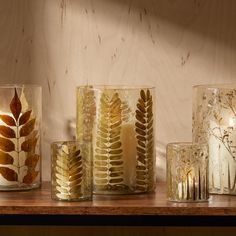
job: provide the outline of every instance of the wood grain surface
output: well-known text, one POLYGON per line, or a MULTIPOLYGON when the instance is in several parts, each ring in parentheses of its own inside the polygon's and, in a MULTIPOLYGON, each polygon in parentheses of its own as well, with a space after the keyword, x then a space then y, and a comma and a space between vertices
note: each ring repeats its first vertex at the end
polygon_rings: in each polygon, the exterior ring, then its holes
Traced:
POLYGON ((41 189, 24 192, 0 192, 0 214, 11 214, 15 215, 24 214, 34 214, 39 215, 44 214, 51 215, 55 214, 72 215, 159 215, 166 216, 177 215, 181 216, 192 215, 192 216, 196 215, 229 216, 229 215, 236 216, 236 198, 232 196, 227 196, 213 195, 208 203, 174 203, 166 201, 166 187, 164 183, 157 185, 156 193, 143 195, 133 195, 109 196, 95 195, 93 201, 75 202, 66 202, 51 200, 50 186, 49 182, 44 182, 41 189))

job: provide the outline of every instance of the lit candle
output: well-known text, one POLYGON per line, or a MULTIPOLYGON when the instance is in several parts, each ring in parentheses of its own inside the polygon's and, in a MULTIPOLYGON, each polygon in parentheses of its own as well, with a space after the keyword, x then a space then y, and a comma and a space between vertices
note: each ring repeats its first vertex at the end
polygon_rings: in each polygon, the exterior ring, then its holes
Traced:
POLYGON ((178 183, 178 191, 179 199, 186 200, 195 200, 196 190, 197 192, 198 185, 195 180, 195 177, 192 177, 189 173, 184 181, 178 183))
POLYGON ((205 201, 208 199, 208 183, 206 182, 208 178, 208 145, 204 144, 190 143, 171 143, 167 145, 167 177, 168 189, 167 194, 170 201, 184 202, 205 201))

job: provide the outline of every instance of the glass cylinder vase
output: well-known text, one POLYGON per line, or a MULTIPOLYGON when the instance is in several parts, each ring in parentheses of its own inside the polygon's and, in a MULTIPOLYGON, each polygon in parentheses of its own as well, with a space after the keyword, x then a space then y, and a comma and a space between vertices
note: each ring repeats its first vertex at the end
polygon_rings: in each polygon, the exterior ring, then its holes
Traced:
POLYGON ((223 85, 206 85, 194 86, 193 90, 194 94, 193 101, 193 140, 197 142, 207 142, 209 145, 209 189, 210 193, 221 194, 231 194, 236 195, 236 84, 228 84, 223 85))
POLYGON ((208 178, 208 146, 205 144, 194 144, 186 142, 187 143, 171 143, 167 145, 167 190, 168 200, 172 201, 183 202, 196 202, 207 201, 209 197, 208 178))
POLYGON ((99 194, 123 194, 138 193, 154 191, 155 187, 155 161, 156 163, 155 151, 155 89, 147 87, 139 87, 107 86, 85 86, 77 88, 77 136, 78 140, 91 140, 93 143, 93 179, 94 193, 99 194))
POLYGON ((17 190, 25 190, 39 187, 41 180, 41 158, 40 135, 40 131, 42 108, 42 94, 41 87, 36 85, 1 85, 0 88, 0 190, 4 191, 17 190))
POLYGON ((51 162, 52 166, 51 171, 51 187, 52 199, 57 200, 73 201, 92 200, 92 166, 91 159, 92 161, 91 142, 63 141, 51 143, 51 162))

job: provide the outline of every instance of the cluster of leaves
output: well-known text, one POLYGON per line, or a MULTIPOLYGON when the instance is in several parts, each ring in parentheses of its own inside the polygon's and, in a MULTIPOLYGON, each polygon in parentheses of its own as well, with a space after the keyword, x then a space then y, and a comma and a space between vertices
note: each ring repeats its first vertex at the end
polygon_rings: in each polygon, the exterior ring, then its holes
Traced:
POLYGON ((53 178, 56 195, 59 199, 66 200, 71 200, 80 198, 82 194, 82 185, 83 173, 82 158, 79 148, 77 151, 75 147, 73 147, 73 150, 69 150, 68 146, 64 143, 54 158, 53 164, 54 166, 54 174, 53 178))
POLYGON ((1 133, 0 142, 0 173, 6 180, 11 181, 20 181, 20 170, 21 168, 19 159, 21 152, 25 152, 26 157, 24 163, 27 168, 27 172, 23 179, 23 183, 29 184, 33 182, 39 173, 35 169, 39 160, 39 155, 35 153, 35 149, 37 142, 38 137, 37 136, 38 131, 34 130, 35 124, 35 118, 31 118, 31 110, 22 113, 22 105, 15 88, 15 93, 13 98, 10 103, 10 108, 12 116, 4 114, 0 115, 0 119, 6 124, 4 125, 0 125, 0 135, 1 133), (14 169, 13 166, 17 167, 18 171, 17 173, 14 169), (23 142, 19 142, 21 138, 25 138, 23 142), (15 156, 17 156, 17 160, 15 160, 15 156), (13 155, 15 151, 16 155, 13 155), (16 140, 16 142, 13 141, 16 140))
POLYGON ((101 97, 100 102, 100 108, 98 124, 98 130, 96 138, 96 145, 94 159, 94 177, 95 189, 99 191, 110 190, 119 190, 124 187, 123 182, 123 171, 124 167, 122 157, 122 147, 120 134, 121 134, 122 115, 121 102, 119 96, 116 92, 111 96, 104 92, 101 97))
POLYGON ((140 92, 140 97, 137 104, 136 117, 137 120, 135 124, 136 128, 135 129, 137 136, 136 135, 138 145, 137 146, 137 156, 136 177, 136 189, 142 191, 150 191, 154 189, 154 161, 153 163, 154 157, 154 140, 153 117, 153 102, 152 97, 149 90, 146 91, 142 90, 140 92))

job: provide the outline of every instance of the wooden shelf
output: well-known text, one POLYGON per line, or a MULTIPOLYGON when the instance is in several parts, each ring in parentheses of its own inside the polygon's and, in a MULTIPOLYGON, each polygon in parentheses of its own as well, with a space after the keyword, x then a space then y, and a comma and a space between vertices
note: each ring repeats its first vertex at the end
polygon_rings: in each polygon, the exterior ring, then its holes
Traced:
POLYGON ((135 195, 106 196, 98 195, 94 196, 93 201, 75 202, 64 202, 51 200, 50 186, 50 182, 44 182, 41 189, 22 192, 0 192, 0 224, 11 224, 15 222, 22 224, 24 217, 34 222, 39 219, 42 221, 40 224, 47 220, 49 224, 54 224, 53 219, 64 224, 74 224, 78 218, 81 224, 87 224, 87 219, 92 219, 91 224, 101 225, 105 224, 101 219, 108 221, 111 225, 119 219, 118 224, 135 224, 142 220, 142 225, 153 224, 157 225, 162 224, 167 219, 166 225, 178 224, 180 219, 190 221, 200 220, 205 222, 207 219, 208 225, 214 223, 214 219, 220 220, 220 224, 226 222, 236 224, 236 196, 213 195, 208 203, 176 203, 168 202, 166 198, 166 185, 162 183, 157 184, 156 193, 149 194, 135 195), (156 219, 159 221, 155 223, 156 219))

